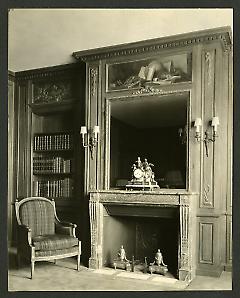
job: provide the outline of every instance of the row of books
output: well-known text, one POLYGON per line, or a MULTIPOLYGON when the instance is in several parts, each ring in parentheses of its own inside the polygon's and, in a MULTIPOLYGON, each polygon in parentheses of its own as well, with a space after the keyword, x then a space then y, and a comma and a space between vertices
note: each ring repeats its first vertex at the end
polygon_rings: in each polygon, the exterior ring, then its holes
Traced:
POLYGON ((66 179, 52 180, 46 180, 34 181, 34 193, 36 196, 51 197, 72 197, 73 195, 73 182, 71 178, 64 178, 66 179))
POLYGON ((44 156, 34 156, 33 159, 33 173, 35 174, 54 173, 71 173, 72 171, 72 160, 70 159, 65 159, 62 157, 52 157, 52 158, 44 156))
POLYGON ((68 134, 57 134, 55 135, 35 135, 34 138, 34 142, 33 149, 37 151, 58 150, 67 150, 72 149, 73 142, 72 137, 72 135, 68 134))

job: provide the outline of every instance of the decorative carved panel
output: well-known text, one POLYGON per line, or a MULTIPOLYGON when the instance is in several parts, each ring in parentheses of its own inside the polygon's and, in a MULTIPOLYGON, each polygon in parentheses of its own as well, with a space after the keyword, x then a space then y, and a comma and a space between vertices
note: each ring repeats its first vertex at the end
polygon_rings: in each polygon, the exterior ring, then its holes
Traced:
MULTIPOLYGON (((215 60, 215 55, 216 57, 215 49, 211 49, 207 51, 203 51, 202 61, 203 65, 202 93, 203 93, 202 111, 203 111, 202 117, 203 121, 203 132, 208 131, 206 132, 212 133, 212 129, 210 125, 210 122, 215 113, 215 67, 216 69, 215 60)), ((215 144, 212 142, 208 142, 203 149, 202 162, 201 188, 201 195, 200 208, 214 208, 214 195, 213 191, 214 185, 214 158, 215 154, 214 149, 215 144)))
POLYGON ((98 231, 99 227, 99 218, 98 220, 99 214, 99 202, 96 200, 91 200, 89 204, 90 221, 91 241, 91 257, 89 261, 89 266, 92 268, 97 268, 99 267, 98 252, 98 243, 99 235, 98 231))
POLYGON ((90 80, 91 80, 90 82, 91 96, 95 96, 97 91, 97 85, 98 73, 98 69, 96 66, 95 68, 91 68, 90 71, 90 80))
POLYGON ((188 268, 190 264, 188 263, 190 262, 189 255, 189 206, 181 206, 180 209, 180 235, 181 249, 180 256, 181 254, 180 263, 180 267, 181 269, 186 268, 188 268))
POLYGON ((71 83, 70 81, 66 81, 62 82, 42 82, 36 83, 34 84, 33 103, 40 103, 59 102, 65 100, 71 99, 72 96, 71 83))

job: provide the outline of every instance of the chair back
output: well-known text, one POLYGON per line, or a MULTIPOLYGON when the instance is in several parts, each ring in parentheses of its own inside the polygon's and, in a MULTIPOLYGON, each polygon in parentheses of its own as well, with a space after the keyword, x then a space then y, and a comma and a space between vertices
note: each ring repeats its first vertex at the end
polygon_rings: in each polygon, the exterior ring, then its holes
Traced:
POLYGON ((45 235, 50 235, 55 233, 55 203, 45 198, 39 197, 29 197, 31 198, 26 198, 18 202, 17 200, 15 203, 15 208, 18 224, 28 226, 32 232, 32 236, 45 235))

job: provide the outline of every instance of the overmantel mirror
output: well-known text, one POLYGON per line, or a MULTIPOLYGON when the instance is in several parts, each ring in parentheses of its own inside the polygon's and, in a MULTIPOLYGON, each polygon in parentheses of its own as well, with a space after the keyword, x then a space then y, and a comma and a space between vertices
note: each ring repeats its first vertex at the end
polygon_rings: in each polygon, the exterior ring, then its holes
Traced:
POLYGON ((114 189, 125 189, 132 177, 133 169, 140 157, 142 162, 147 161, 151 166, 154 173, 154 179, 160 188, 181 189, 188 189, 188 142, 189 120, 190 91, 184 91, 182 92, 173 92, 166 94, 159 94, 135 96, 131 96, 119 98, 112 98, 107 100, 107 122, 108 140, 107 161, 108 183, 107 188, 114 189))

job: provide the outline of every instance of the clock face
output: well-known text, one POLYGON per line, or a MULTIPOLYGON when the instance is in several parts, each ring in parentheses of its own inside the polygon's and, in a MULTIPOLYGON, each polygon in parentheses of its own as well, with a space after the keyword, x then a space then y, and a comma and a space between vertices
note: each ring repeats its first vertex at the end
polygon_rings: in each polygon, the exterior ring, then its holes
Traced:
POLYGON ((138 169, 137 168, 134 172, 134 177, 138 179, 142 177, 143 175, 143 174, 142 170, 138 169))

